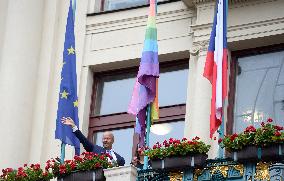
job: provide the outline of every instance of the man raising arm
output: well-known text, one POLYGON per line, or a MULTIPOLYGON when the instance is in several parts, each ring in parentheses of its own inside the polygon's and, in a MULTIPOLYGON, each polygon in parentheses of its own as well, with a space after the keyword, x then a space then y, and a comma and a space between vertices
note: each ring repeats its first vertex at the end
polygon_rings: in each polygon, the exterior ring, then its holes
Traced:
POLYGON ((72 128, 73 132, 82 144, 86 151, 89 152, 93 152, 99 154, 103 153, 107 153, 111 155, 114 161, 116 161, 119 166, 124 166, 125 162, 124 158, 120 156, 120 155, 113 151, 112 146, 114 142, 114 137, 112 133, 113 132, 108 131, 104 132, 103 135, 102 141, 103 145, 103 147, 91 143, 82 133, 77 127, 74 122, 70 117, 66 118, 64 116, 61 120, 63 124, 70 126, 72 128))

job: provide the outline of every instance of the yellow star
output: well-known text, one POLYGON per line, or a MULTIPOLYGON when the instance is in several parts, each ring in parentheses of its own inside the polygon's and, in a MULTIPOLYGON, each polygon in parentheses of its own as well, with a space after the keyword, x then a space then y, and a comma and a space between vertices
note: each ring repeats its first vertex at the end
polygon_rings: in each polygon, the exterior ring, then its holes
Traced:
POLYGON ((63 98, 67 99, 67 96, 70 94, 64 90, 61 94, 60 92, 61 96, 61 98, 63 98))
POLYGON ((79 103, 77 99, 74 103, 73 101, 74 107, 78 107, 78 103, 79 103))
POLYGON ((68 50, 67 48, 68 54, 68 55, 73 54, 75 54, 75 49, 71 46, 68 50))

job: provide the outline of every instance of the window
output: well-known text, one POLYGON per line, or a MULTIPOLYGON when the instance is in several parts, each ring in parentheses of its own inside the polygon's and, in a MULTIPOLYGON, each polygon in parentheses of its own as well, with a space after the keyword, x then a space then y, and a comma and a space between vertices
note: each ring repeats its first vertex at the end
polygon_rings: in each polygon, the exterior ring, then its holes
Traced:
MULTIPOLYGON (((127 143, 132 143, 133 141, 133 137, 134 129, 132 128, 123 128, 125 129, 113 130, 112 132, 115 138, 115 143, 114 141, 113 147, 114 147, 116 152, 121 154, 122 153, 131 153, 129 154, 123 154, 123 156, 125 160, 126 163, 130 163, 131 162, 132 154, 131 156, 132 150, 132 144, 125 144, 127 139, 127 143)), ((94 137, 93 139, 95 143, 99 144, 102 142, 102 138, 103 132, 97 132, 93 135, 94 137)))
POLYGON ((242 132, 248 125, 252 125, 256 127, 260 127, 261 123, 265 121, 270 117, 273 118, 276 124, 284 126, 283 120, 284 116, 284 51, 265 52, 237 57, 235 63, 235 89, 233 117, 233 132, 242 132))
MULTIPOLYGON (((95 12, 99 12, 110 11, 116 10, 129 8, 143 6, 143 5, 147 5, 149 0, 89 0, 92 1, 88 4, 93 5, 94 3, 95 8, 95 12)), ((169 1, 171 0, 158 0, 158 2, 164 2, 169 1)))
MULTIPOLYGON (((126 159, 126 163, 129 164, 133 154, 135 153, 136 146, 138 142, 138 136, 134 133, 135 117, 126 113, 131 97, 138 67, 130 69, 113 71, 114 72, 107 72, 97 73, 94 75, 93 96, 92 100, 90 121, 89 128, 89 139, 99 145, 101 145, 102 133, 107 130, 112 130, 115 136, 114 150, 121 154, 126 159)), ((187 89, 188 67, 188 59, 184 60, 179 60, 166 63, 160 65, 159 91, 160 119, 151 127, 150 140, 150 146, 158 141, 162 141, 171 137, 180 139, 183 137, 185 113, 185 108, 187 89)))

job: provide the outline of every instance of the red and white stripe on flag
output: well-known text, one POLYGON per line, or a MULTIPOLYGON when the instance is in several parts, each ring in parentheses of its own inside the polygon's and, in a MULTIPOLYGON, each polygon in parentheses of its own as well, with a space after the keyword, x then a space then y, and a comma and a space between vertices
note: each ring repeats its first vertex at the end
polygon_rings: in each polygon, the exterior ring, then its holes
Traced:
POLYGON ((212 86, 211 110, 210 119, 210 137, 212 138, 213 134, 218 128, 221 124, 223 113, 222 114, 224 100, 227 94, 227 0, 219 0, 217 5, 212 29, 210 39, 204 70, 203 76, 207 78, 211 82, 212 86))

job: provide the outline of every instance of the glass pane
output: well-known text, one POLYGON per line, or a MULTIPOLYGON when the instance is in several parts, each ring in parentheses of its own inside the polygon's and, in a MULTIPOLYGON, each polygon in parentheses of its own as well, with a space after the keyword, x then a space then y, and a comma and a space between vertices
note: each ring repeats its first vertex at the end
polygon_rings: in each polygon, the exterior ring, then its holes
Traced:
MULTIPOLYGON (((93 9, 96 12, 106 11, 110 11, 119 9, 123 9, 133 7, 139 6, 146 5, 148 4, 148 0, 89 0, 89 9, 93 9)), ((169 0, 158 0, 158 2, 171 1, 169 0)), ((90 13, 92 13, 91 11, 90 13)))
POLYGON ((188 69, 182 69, 184 70, 180 70, 169 72, 165 72, 160 74, 158 91, 159 91, 159 106, 166 106, 178 104, 186 103, 187 88, 188 76, 188 69))
MULTIPOLYGON (((136 73, 134 74, 125 73, 124 75, 118 75, 106 76, 101 79, 99 83, 97 95, 96 104, 95 115, 104 115, 123 112, 127 112, 128 107, 132 94, 133 88, 135 81, 136 73)), ((174 67, 168 68, 165 70, 161 70, 159 81, 159 106, 166 106, 178 104, 182 104, 186 103, 187 85, 188 73, 188 69, 181 67, 174 67)))
POLYGON ((165 123, 155 124, 151 126, 150 131, 150 137, 149 144, 151 148, 156 142, 160 142, 161 143, 165 140, 171 138, 178 139, 182 139, 184 135, 184 120, 182 120, 175 122, 165 123))
POLYGON ((123 9, 125 8, 138 6, 145 5, 147 4, 148 0, 108 0, 106 1, 105 2, 105 11, 109 11, 117 9, 123 9))
POLYGON ((122 112, 126 112, 128 108, 128 105, 132 95, 132 92, 135 81, 135 75, 133 74, 125 74, 127 75, 119 76, 111 76, 105 77, 100 80, 98 92, 97 97, 97 101, 96 105, 97 109, 95 111, 96 115, 103 115, 122 112))
MULTIPOLYGON (((133 136, 134 132, 134 128, 124 128, 126 129, 112 130, 112 132, 115 138, 113 146, 113 150, 123 157, 125 160, 125 165, 129 165, 131 161, 132 154, 133 136)), ((102 138, 103 132, 98 132, 94 134, 94 137, 95 143, 99 145, 100 146, 102 146, 102 138)))
POLYGON ((283 77, 284 61, 284 52, 275 52, 277 53, 272 53, 242 58, 241 57, 238 61, 240 68, 240 73, 237 77, 236 83, 235 108, 234 118, 235 118, 234 132, 240 132, 249 125, 253 125, 259 127, 262 121, 266 121, 269 117, 273 118, 276 123, 283 126, 284 95, 284 87, 282 77, 283 77))

